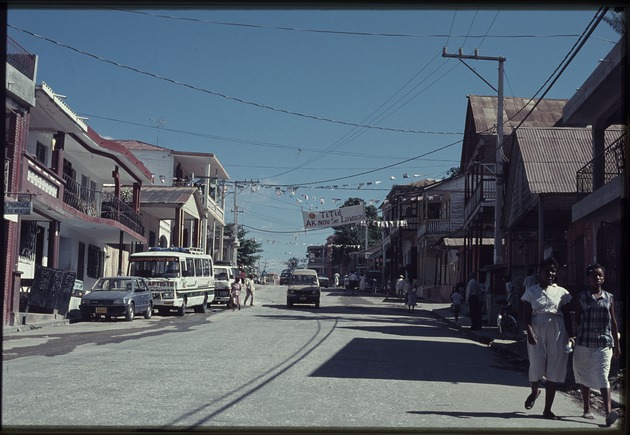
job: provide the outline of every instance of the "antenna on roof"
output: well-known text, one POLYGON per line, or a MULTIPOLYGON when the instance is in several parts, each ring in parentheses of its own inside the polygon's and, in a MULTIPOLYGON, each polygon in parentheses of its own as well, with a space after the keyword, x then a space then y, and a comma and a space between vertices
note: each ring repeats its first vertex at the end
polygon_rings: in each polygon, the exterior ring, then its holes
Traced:
POLYGON ((157 131, 157 141, 156 145, 159 146, 160 128, 162 126, 167 123, 167 121, 163 119, 154 119, 150 118, 150 121, 152 121, 156 123, 157 131))

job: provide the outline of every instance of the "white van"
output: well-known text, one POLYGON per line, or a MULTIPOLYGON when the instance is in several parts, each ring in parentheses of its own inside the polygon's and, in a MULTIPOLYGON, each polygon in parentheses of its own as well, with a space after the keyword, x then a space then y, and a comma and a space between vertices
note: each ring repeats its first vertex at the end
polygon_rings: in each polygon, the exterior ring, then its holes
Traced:
POLYGON ((291 307, 295 304, 314 304, 317 309, 320 305, 320 297, 321 293, 318 278, 317 271, 310 269, 297 269, 292 272, 288 279, 287 300, 287 307, 291 307))

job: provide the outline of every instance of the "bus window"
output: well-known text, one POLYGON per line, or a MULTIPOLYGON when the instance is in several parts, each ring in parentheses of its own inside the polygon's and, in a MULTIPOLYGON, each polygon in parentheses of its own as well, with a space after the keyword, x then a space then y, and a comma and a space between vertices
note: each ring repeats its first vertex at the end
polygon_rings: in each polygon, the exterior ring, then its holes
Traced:
POLYGON ((185 259, 185 269, 182 273, 182 276, 195 276, 194 259, 191 257, 189 257, 185 259))
POLYGON ((203 276, 203 272, 202 259, 200 258, 196 258, 194 259, 195 267, 195 275, 198 276, 203 276))

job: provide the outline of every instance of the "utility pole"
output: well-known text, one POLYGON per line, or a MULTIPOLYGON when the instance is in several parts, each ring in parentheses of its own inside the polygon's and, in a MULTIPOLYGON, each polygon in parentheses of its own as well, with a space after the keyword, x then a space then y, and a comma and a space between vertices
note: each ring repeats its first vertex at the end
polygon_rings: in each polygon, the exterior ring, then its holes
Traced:
POLYGON ((233 237, 234 235, 233 256, 233 265, 238 265, 238 258, 237 256, 238 252, 238 248, 240 245, 238 238, 238 217, 237 194, 237 181, 234 181, 234 232, 233 237))
POLYGON ((497 57, 479 56, 478 49, 475 49, 474 55, 465 55, 460 47, 458 54, 447 54, 447 50, 444 46, 442 56, 449 58, 457 58, 477 75, 494 90, 498 93, 497 139, 497 144, 495 154, 495 180, 496 184, 494 246, 494 265, 503 264, 502 248, 503 236, 501 226, 504 197, 503 160, 502 143, 503 145, 503 97, 504 63, 506 58, 501 56, 497 57), (463 59, 485 60, 498 61, 498 90, 496 89, 461 60, 463 59))

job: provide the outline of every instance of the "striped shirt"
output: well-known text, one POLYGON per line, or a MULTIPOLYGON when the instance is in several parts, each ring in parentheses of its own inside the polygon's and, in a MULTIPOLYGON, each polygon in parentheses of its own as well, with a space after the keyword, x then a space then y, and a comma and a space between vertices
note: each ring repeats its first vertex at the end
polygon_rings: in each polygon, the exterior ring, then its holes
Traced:
POLYGON ((576 339, 576 344, 582 346, 591 348, 612 347, 614 342, 611 330, 611 323, 610 308, 613 303, 613 296, 612 294, 602 290, 602 294, 599 299, 588 290, 578 293, 577 298, 582 310, 581 319, 581 323, 578 327, 578 331, 576 339))

